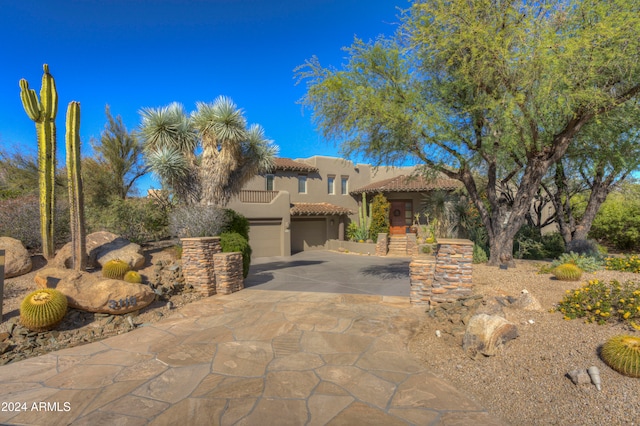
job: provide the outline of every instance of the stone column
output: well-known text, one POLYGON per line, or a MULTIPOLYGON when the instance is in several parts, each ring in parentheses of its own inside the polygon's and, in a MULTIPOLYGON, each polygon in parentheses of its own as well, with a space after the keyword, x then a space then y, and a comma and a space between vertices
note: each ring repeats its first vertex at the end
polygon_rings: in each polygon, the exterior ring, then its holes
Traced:
POLYGON ((220 240, 219 237, 202 237, 198 238, 185 238, 181 239, 183 249, 182 256, 183 272, 186 283, 191 284, 198 293, 204 296, 210 296, 216 294, 216 283, 214 261, 214 254, 221 252, 220 240))
POLYGON ((229 294, 240 290, 244 288, 243 283, 243 257, 241 252, 229 252, 227 253, 218 253, 213 256, 215 273, 216 287, 216 292, 219 294, 229 294))
POLYGON ((414 256, 409 266, 410 268, 410 303, 418 305, 430 305, 433 288, 433 284, 434 270, 436 261, 434 256, 422 255, 414 256))
POLYGON ((376 256, 386 256, 388 252, 388 237, 387 233, 379 233, 378 236, 376 244, 376 253, 375 251, 376 256))

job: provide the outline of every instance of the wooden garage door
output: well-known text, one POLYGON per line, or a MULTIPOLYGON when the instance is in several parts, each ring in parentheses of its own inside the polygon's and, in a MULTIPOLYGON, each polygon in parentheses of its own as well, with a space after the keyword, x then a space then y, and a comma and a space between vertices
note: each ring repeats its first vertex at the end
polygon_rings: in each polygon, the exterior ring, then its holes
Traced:
POLYGON ((250 220, 250 226, 249 237, 252 250, 252 258, 275 256, 282 256, 281 225, 281 221, 277 220, 250 220))
POLYGON ((291 223, 291 249, 292 253, 295 253, 308 250, 323 249, 326 247, 326 220, 324 219, 294 219, 291 223))

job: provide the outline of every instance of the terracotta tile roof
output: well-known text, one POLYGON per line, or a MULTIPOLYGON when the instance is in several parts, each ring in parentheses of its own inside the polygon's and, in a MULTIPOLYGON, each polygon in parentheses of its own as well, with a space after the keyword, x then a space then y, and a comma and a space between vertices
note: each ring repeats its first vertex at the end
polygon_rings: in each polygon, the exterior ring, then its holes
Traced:
POLYGON ((297 161, 287 158, 275 158, 275 169, 278 170, 291 171, 314 172, 318 172, 318 168, 302 162, 297 161))
POLYGON ((331 215, 354 214, 354 212, 347 208, 327 203, 293 203, 289 213, 293 216, 310 215, 331 215))
POLYGON ((349 192, 352 194, 386 192, 413 192, 426 191, 438 189, 444 189, 448 190, 455 189, 462 187, 462 183, 456 180, 445 178, 427 179, 422 176, 409 176, 401 175, 396 177, 375 182, 349 192))

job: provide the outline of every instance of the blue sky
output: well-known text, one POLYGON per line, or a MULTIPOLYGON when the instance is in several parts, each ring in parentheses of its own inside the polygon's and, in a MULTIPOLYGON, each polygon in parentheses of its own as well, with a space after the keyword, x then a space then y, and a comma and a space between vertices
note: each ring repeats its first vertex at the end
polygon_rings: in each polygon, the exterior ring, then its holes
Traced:
MULTIPOLYGON (((308 112, 295 102, 305 93, 304 85, 295 86, 293 69, 315 54, 323 65, 339 66, 345 62, 345 52, 340 49, 351 44, 355 36, 367 40, 395 31, 400 8, 406 8, 411 4, 406 0, 79 0, 74 1, 40 0, 0 0, 0 128, 0 147, 36 153, 35 126, 22 109, 17 81, 24 77, 39 94, 43 63, 48 63, 57 85, 59 95, 58 130, 58 161, 62 164, 64 155, 64 117, 68 103, 73 100, 81 102, 81 134, 84 154, 89 154, 89 139, 100 135, 105 123, 104 107, 109 104, 113 115, 120 115, 130 131, 139 125, 139 108, 163 106, 175 101, 182 103, 188 111, 194 110, 196 101, 212 101, 219 95, 229 96, 244 110, 249 123, 259 123, 280 148, 280 156, 297 158, 316 154, 338 155, 338 148, 326 142, 316 133, 308 112)), ((158 183, 147 178, 140 187, 158 187, 158 183)))

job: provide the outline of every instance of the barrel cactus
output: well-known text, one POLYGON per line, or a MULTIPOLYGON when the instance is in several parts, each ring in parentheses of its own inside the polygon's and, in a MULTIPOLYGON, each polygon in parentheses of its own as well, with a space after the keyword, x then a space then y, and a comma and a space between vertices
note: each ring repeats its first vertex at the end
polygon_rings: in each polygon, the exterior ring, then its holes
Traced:
POLYGON ((20 323, 30 330, 39 332, 49 330, 53 328, 60 323, 66 314, 68 302, 66 296, 58 290, 48 288, 37 290, 27 295, 20 305, 20 323))
POLYGON ((118 259, 113 259, 106 262, 103 266, 102 271, 102 275, 107 278, 114 279, 122 280, 127 272, 131 269, 128 263, 122 260, 118 259))
POLYGON ((142 278, 140 274, 138 272, 134 271, 128 271, 124 276, 124 281, 131 283, 140 283, 142 282, 142 278))
POLYGON ((555 276, 558 280, 565 281, 578 281, 582 277, 583 271, 579 267, 574 264, 570 263, 566 263, 556 267, 553 272, 555 276))
POLYGON ((603 345, 601 352, 601 356, 604 362, 613 369, 624 375, 631 377, 640 378, 640 337, 627 335, 619 335, 611 338, 603 345))

